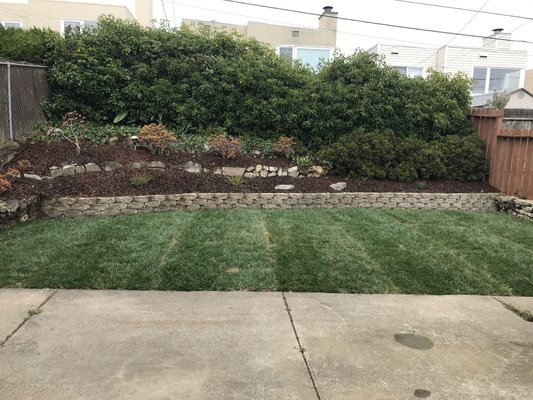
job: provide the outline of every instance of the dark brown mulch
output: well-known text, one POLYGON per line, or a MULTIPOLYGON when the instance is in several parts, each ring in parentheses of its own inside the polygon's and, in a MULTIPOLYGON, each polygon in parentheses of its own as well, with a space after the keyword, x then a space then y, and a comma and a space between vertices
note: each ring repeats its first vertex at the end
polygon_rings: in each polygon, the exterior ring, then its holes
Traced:
POLYGON ((416 183, 404 183, 378 180, 348 179, 340 177, 304 178, 277 177, 244 179, 240 184, 232 185, 225 177, 208 174, 191 174, 172 167, 191 160, 197 161, 207 168, 213 168, 219 166, 251 166, 259 163, 271 166, 280 166, 287 167, 290 162, 286 159, 266 159, 243 157, 233 160, 224 160, 212 154, 191 155, 187 154, 173 154, 169 156, 154 156, 142 149, 136 151, 124 145, 120 144, 114 146, 86 144, 82 153, 78 158, 72 145, 68 143, 46 144, 41 143, 29 146, 9 166, 16 166, 17 160, 28 159, 33 165, 27 172, 48 176, 50 166, 74 163, 79 164, 93 162, 100 164, 105 161, 117 161, 124 165, 128 165, 136 161, 162 161, 171 168, 167 171, 139 170, 127 168, 106 172, 88 173, 42 181, 20 179, 14 182, 12 190, 3 195, 4 198, 22 198, 35 195, 47 197, 62 196, 108 196, 208 192, 275 192, 274 187, 279 184, 295 184, 294 192, 333 192, 328 185, 341 181, 348 183, 345 191, 354 192, 405 192, 462 193, 497 192, 487 182, 426 181, 426 187, 418 190, 416 183), (145 173, 151 178, 147 185, 136 188, 131 183, 131 177, 145 173))

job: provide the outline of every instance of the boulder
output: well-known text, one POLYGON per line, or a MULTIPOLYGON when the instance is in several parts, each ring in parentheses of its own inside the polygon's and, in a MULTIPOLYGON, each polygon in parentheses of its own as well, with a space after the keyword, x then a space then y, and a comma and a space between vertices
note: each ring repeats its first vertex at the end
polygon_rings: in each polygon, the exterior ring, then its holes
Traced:
POLYGON ((87 172, 100 172, 101 170, 101 169, 97 164, 93 163, 88 163, 84 165, 87 172))
POLYGON ((165 163, 164 163, 160 161, 155 161, 148 163, 148 165, 147 165, 149 169, 165 169, 166 167, 165 163))
POLYGON ((259 164, 255 166, 255 171, 260 172, 263 168, 264 167, 260 164, 259 164))
POLYGON ((180 166, 180 168, 187 172, 192 173, 198 174, 203 172, 203 168, 202 165, 196 162, 190 161, 187 162, 180 166))
POLYGON ((243 175, 245 172, 245 168, 241 167, 222 167, 222 172, 224 176, 243 176, 243 175))
POLYGON ((260 173, 260 175, 262 178, 266 178, 268 175, 268 171, 262 170, 260 173))
POLYGON ((320 175, 324 174, 324 170, 323 167, 319 166, 320 165, 316 165, 312 167, 313 172, 315 172, 315 173, 320 175))
POLYGON ((36 181, 41 181, 42 179, 39 175, 33 174, 29 174, 25 173, 24 176, 24 178, 29 179, 38 180, 36 181))
POLYGON ((252 172, 245 172, 244 177, 245 178, 252 178, 254 177, 254 173, 252 172))
POLYGON ((340 191, 344 190, 347 186, 348 185, 344 182, 336 182, 338 183, 331 184, 329 187, 334 190, 336 191, 340 191))
POLYGON ((277 185, 275 186, 275 190, 277 190, 286 191, 295 189, 295 186, 290 184, 280 184, 282 185, 277 185))
POLYGON ((74 175, 76 166, 74 165, 66 165, 62 167, 62 174, 63 176, 67 176, 74 175))
POLYGON ((122 168, 122 164, 119 163, 115 161, 106 161, 102 164, 104 171, 113 171, 122 168))

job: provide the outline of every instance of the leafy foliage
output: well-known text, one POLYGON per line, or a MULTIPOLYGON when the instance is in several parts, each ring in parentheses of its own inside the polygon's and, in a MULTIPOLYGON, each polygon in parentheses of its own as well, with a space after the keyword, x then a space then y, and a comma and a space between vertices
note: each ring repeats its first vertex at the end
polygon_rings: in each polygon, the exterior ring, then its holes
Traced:
POLYGON ((285 155, 285 157, 289 158, 293 154, 294 154, 295 143, 293 139, 289 137, 284 136, 280 136, 276 141, 273 146, 273 149, 276 153, 285 155))
POLYGON ((433 141, 428 142, 415 138, 403 138, 395 136, 390 130, 382 133, 369 133, 359 130, 351 134, 342 137, 334 144, 327 146, 319 153, 319 157, 332 163, 333 172, 338 175, 353 177, 377 179, 388 179, 405 182, 409 182, 418 179, 444 179, 466 181, 483 180, 488 170, 484 154, 484 144, 477 136, 471 135, 464 137, 452 135, 433 141))
POLYGON ((427 78, 405 78, 377 56, 361 51, 349 56, 338 55, 332 61, 323 63, 318 73, 297 63, 290 63, 279 58, 271 48, 252 39, 243 39, 233 34, 221 32, 193 32, 187 29, 144 28, 134 23, 106 17, 100 19, 96 29, 70 31, 56 41, 48 54, 50 79, 54 94, 52 102, 47 108, 51 116, 57 117, 74 108, 99 124, 115 121, 128 125, 142 125, 157 121, 174 130, 186 127, 189 134, 201 133, 213 126, 233 136, 254 136, 261 139, 277 139, 283 131, 312 150, 334 142, 347 132, 360 128, 370 131, 393 130, 399 137, 414 136, 426 139, 433 139, 452 134, 463 136, 471 132, 469 117, 470 109, 469 89, 472 81, 462 75, 448 75, 432 71, 427 78))
POLYGON ((161 125, 153 123, 152 124, 146 125, 142 128, 138 137, 138 145, 148 148, 152 154, 159 154, 168 153, 178 142, 176 138, 161 125))
POLYGON ((487 103, 487 107, 490 108, 500 109, 504 109, 510 99, 510 95, 509 93, 501 92, 495 92, 493 95, 492 99, 488 100, 487 103))
POLYGON ((16 61, 23 61, 35 63, 44 63, 47 54, 60 40, 60 35, 48 29, 44 29, 32 28, 28 30, 23 29, 5 28, 0 25, 0 58, 4 58, 16 61))
POLYGON ((211 151, 225 159, 232 159, 237 157, 241 152, 242 145, 240 140, 237 138, 231 138, 225 133, 220 134, 212 136, 207 143, 211 151))

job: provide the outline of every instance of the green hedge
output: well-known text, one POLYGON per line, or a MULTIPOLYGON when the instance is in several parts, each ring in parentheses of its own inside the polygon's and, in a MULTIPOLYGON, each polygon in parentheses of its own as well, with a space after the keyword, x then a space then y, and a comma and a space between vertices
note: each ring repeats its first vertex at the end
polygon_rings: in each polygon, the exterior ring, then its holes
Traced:
POLYGON ((377 179, 388 179, 397 181, 408 182, 420 179, 442 179, 466 181, 472 181, 483 180, 488 172, 488 168, 484 152, 484 143, 479 137, 472 135, 461 137, 456 135, 452 135, 432 141, 426 141, 412 137, 403 138, 395 136, 391 130, 381 133, 366 133, 362 129, 351 134, 343 136, 335 143, 324 147, 319 153, 320 158, 332 164, 332 172, 337 175, 351 177, 377 179))
POLYGON ((18 61, 23 61, 35 63, 43 63, 48 52, 55 46, 55 42, 61 39, 59 34, 47 29, 41 29, 33 28, 28 30, 9 28, 5 28, 0 25, 0 58, 18 61))
POLYGON ((426 139, 432 139, 452 134, 463 135, 470 133, 470 80, 462 75, 449 76, 441 73, 432 73, 426 79, 402 77, 395 69, 387 65, 377 56, 362 52, 347 56, 338 55, 333 61, 324 63, 318 73, 304 66, 280 59, 271 48, 250 39, 245 40, 228 33, 194 33, 186 29, 169 31, 161 28, 143 28, 135 23, 103 18, 96 29, 67 32, 48 53, 49 75, 54 95, 48 109, 52 117, 58 118, 67 111, 75 110, 100 123, 109 122, 126 110, 128 116, 120 123, 141 125, 160 120, 171 128, 189 127, 191 132, 199 132, 211 126, 221 127, 231 134, 273 138, 283 135, 295 137, 307 146, 316 149, 325 144, 333 143, 345 133, 361 127, 369 131, 391 129, 400 137, 413 136, 426 139))

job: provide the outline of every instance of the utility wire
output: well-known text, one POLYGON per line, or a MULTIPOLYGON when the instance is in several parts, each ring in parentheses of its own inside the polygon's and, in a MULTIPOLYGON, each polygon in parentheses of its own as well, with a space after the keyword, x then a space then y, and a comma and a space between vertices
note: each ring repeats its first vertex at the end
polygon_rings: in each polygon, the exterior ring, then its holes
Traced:
POLYGON ((164 0, 161 0, 161 2, 163 10, 165 16, 165 20, 169 21, 168 20, 168 18, 164 2, 164 0))
MULTIPOLYGON (((221 10, 190 5, 191 4, 180 3, 173 0, 163 0, 167 3, 171 3, 180 6, 196 9, 207 11, 217 12, 217 13, 248 18, 258 21, 281 24, 289 26, 294 27, 305 29, 317 29, 314 27, 298 24, 287 25, 285 21, 276 20, 272 19, 268 19, 257 17, 252 15, 236 13, 221 10)), ((440 45, 435 43, 421 42, 415 41, 401 40, 396 38, 384 37, 380 36, 368 35, 347 31, 338 30, 335 32, 358 37, 363 37, 367 38, 388 40, 398 42, 415 44, 429 46, 434 46, 436 47, 440 45)))
MULTIPOLYGON (((400 25, 377 22, 373 21, 363 20, 345 17, 333 16, 327 16, 330 18, 347 21, 387 27, 433 33, 449 35, 484 39, 486 36, 472 34, 460 33, 431 29, 400 25)), ((235 0, 224 0, 222 1, 238 4, 263 8, 300 14, 314 16, 322 16, 322 14, 311 12, 271 6, 235 0)), ((533 41, 518 40, 503 38, 494 38, 494 40, 510 42, 533 44, 533 41)))
MULTIPOLYGON (((489 2, 491 0, 486 0, 485 2, 479 9, 467 22, 459 31, 456 35, 455 35, 441 47, 445 47, 449 45, 457 36, 459 34, 472 22, 481 11, 489 2)), ((433 57, 437 53, 433 53, 433 54, 429 56, 423 60, 417 63, 415 66, 422 64, 426 61, 433 57)))
POLYGON ((427 3, 408 0, 396 0, 394 1, 413 4, 418 5, 434 7, 463 11, 480 13, 483 14, 493 15, 506 17, 522 19, 533 21, 533 17, 527 17, 518 15, 514 15, 487 11, 480 11, 473 9, 449 6, 444 5, 427 3))

